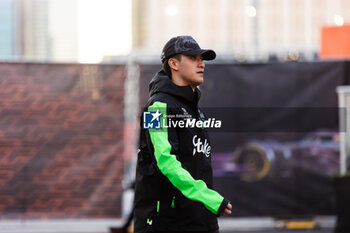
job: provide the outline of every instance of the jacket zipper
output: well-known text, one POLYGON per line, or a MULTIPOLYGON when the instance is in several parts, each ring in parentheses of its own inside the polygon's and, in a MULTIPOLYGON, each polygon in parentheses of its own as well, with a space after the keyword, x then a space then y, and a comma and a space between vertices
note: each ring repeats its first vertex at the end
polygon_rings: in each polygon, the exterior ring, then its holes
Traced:
POLYGON ((173 196, 171 204, 171 208, 175 208, 175 201, 174 203, 175 199, 175 196, 173 196))

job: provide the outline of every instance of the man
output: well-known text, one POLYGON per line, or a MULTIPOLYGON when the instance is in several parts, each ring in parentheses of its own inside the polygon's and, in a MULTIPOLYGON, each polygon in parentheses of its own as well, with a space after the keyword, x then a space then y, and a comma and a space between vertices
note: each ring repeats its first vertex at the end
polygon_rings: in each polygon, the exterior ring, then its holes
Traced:
POLYGON ((196 87, 203 83, 203 74, 205 65, 202 60, 213 60, 217 56, 213 50, 203 50, 191 36, 178 36, 171 39, 165 44, 161 57, 163 64, 163 69, 154 76, 149 85, 150 97, 142 114, 139 151, 136 172, 134 227, 136 233, 151 232, 218 232, 217 216, 231 214, 232 205, 218 193, 212 189, 211 147, 207 132, 204 127, 195 127, 194 121, 205 121, 204 115, 198 107, 200 92, 196 87))

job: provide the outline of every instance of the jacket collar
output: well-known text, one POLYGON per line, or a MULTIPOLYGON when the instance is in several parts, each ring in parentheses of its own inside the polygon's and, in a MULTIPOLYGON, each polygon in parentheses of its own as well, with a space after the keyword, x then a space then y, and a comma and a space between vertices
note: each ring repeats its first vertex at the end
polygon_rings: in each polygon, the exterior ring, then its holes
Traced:
POLYGON ((200 90, 196 87, 194 92, 191 86, 179 86, 173 83, 170 77, 162 70, 161 70, 153 77, 149 85, 149 90, 150 96, 152 96, 157 93, 161 92, 162 93, 166 93, 183 100, 190 103, 192 105, 197 106, 200 98, 201 94, 200 90))

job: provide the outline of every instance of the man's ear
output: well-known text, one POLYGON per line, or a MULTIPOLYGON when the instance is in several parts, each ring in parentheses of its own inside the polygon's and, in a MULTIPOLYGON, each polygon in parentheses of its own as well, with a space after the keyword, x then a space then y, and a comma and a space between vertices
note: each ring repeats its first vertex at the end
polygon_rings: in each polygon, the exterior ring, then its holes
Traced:
POLYGON ((177 71, 178 69, 178 63, 179 61, 178 60, 174 58, 170 58, 168 61, 169 67, 172 69, 177 71))

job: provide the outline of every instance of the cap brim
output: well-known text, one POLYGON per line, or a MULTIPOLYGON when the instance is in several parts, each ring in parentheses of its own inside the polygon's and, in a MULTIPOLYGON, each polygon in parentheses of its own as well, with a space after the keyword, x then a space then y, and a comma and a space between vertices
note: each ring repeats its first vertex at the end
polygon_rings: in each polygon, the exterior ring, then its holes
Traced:
POLYGON ((189 55, 202 55, 203 60, 214 60, 216 57, 216 53, 212 50, 199 49, 197 50, 187 51, 182 53, 182 54, 189 55))

